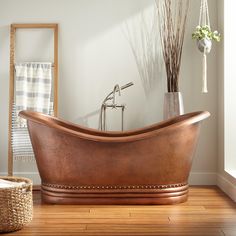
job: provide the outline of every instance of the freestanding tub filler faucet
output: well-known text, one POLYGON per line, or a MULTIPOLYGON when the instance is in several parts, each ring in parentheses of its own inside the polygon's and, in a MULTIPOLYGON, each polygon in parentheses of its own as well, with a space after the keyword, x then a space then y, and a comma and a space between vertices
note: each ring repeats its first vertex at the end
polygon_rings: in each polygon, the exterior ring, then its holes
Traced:
POLYGON ((112 92, 109 93, 103 101, 100 112, 100 129, 103 131, 107 130, 106 129, 106 112, 107 108, 118 109, 116 108, 121 109, 121 129, 123 132, 124 128, 124 116, 125 104, 117 104, 116 101, 116 95, 117 91, 120 97, 121 95, 121 90, 123 90, 135 84, 132 82, 129 83, 124 85, 120 87, 118 84, 115 85, 112 92), (111 100, 112 100, 112 104, 107 102, 111 100))

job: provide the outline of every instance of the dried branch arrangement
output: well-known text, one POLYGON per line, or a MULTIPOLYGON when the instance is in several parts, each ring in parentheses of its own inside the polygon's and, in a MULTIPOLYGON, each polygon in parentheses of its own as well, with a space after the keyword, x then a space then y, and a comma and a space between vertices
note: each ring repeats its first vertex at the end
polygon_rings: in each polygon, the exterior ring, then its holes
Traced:
POLYGON ((162 50, 166 72, 167 80, 167 86, 168 92, 179 92, 179 78, 181 62, 182 53, 185 31, 187 18, 189 6, 189 0, 156 0, 156 3, 158 11, 158 18, 160 35, 162 46, 162 50))

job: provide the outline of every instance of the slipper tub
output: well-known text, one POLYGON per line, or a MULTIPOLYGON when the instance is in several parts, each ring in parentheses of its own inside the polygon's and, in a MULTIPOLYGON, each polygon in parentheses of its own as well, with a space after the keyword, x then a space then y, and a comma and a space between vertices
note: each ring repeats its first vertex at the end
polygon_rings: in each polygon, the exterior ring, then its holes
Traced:
POLYGON ((145 128, 130 131, 120 132, 104 132, 79 126, 66 121, 39 113, 30 111, 21 111, 20 116, 27 119, 28 127, 40 176, 42 181, 41 187, 42 197, 43 201, 47 203, 62 204, 173 204, 183 202, 187 200, 188 192, 188 179, 192 163, 192 159, 196 146, 199 134, 200 122, 209 116, 209 112, 195 112, 176 117, 145 128))

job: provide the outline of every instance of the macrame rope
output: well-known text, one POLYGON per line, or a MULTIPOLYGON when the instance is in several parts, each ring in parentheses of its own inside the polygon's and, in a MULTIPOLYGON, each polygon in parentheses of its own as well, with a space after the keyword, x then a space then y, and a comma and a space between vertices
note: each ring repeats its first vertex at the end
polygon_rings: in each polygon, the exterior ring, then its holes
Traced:
POLYGON ((210 29, 211 29, 210 19, 209 14, 208 4, 207 0, 205 0, 206 8, 206 12, 207 22, 206 22, 210 29))
POLYGON ((199 26, 206 26, 206 25, 210 27, 208 28, 211 28, 210 24, 210 20, 209 13, 208 4, 207 0, 201 0, 200 11, 199 22, 199 26))
POLYGON ((200 21, 202 21, 202 17, 203 5, 203 0, 201 0, 200 10, 199 23, 198 25, 200 26, 202 22, 200 21))
POLYGON ((202 65, 202 93, 208 93, 207 82, 207 57, 205 51, 204 49, 204 51, 202 65))

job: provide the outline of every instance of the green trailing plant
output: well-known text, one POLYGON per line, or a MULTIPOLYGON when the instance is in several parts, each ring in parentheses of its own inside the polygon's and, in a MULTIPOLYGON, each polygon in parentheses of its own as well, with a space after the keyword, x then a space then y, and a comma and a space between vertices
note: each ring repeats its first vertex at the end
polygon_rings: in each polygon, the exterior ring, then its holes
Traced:
POLYGON ((220 42, 221 38, 221 36, 219 32, 217 31, 212 31, 208 25, 204 26, 197 26, 195 30, 192 35, 192 39, 200 40, 205 39, 213 40, 217 42, 220 42))

